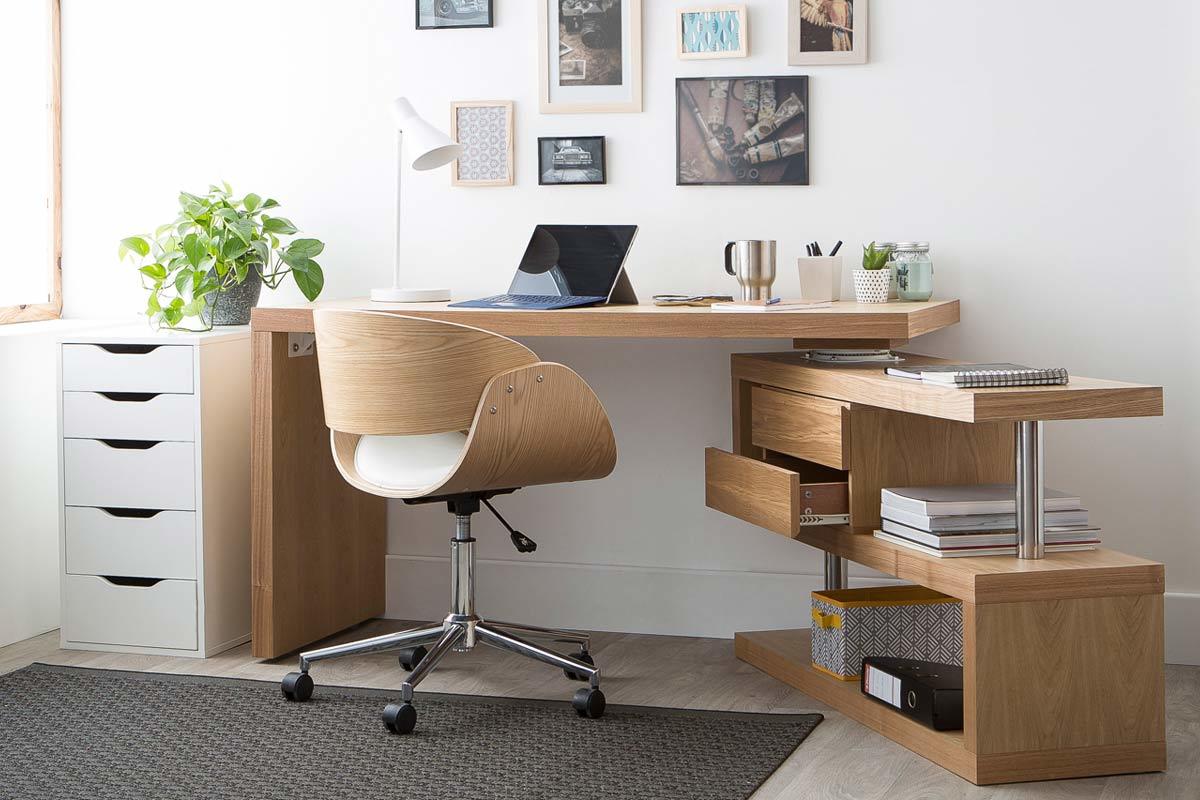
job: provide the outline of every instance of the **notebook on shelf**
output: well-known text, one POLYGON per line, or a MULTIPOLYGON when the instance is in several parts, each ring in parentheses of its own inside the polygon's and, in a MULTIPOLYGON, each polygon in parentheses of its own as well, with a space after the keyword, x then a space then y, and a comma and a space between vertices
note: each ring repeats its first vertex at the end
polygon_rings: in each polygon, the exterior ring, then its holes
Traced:
MULTIPOLYGON (((997 547, 1016 547, 1016 530, 997 530, 973 532, 938 533, 916 529, 884 518, 881 526, 884 533, 929 547, 942 550, 956 550, 966 548, 997 547)), ((1083 526, 1048 526, 1045 530, 1046 544, 1098 544, 1100 529, 1083 526)))
MULTIPOLYGON (((1016 530, 1016 513, 949 515, 928 515, 893 507, 885 503, 881 508, 881 517, 924 531, 941 532, 1016 530)), ((1087 526, 1089 519, 1088 510, 1080 508, 1060 511, 1045 511, 1044 516, 1046 526, 1087 526)))
POLYGON ((886 368, 887 375, 958 388, 983 388, 1040 385, 1063 385, 1069 382, 1068 371, 1062 368, 1041 369, 1008 363, 992 363, 988 364, 961 364, 894 366, 886 368))
MULTIPOLYGON (((874 537, 930 556, 942 558, 986 556, 1017 556, 1017 545, 992 547, 987 546, 940 549, 927 546, 903 537, 876 530, 874 537)), ((1099 541, 1094 542, 1045 544, 1045 553, 1056 553, 1095 550, 1099 541)))
POLYGON ((781 300, 771 303, 765 300, 747 301, 714 302, 710 307, 713 312, 742 312, 747 313, 803 311, 828 308, 832 307, 832 303, 828 301, 811 301, 796 299, 781 300))
MULTIPOLYGON (((981 484, 919 487, 892 487, 881 489, 881 506, 928 516, 946 516, 988 514, 1016 514, 1015 487, 1011 484, 981 484)), ((1044 491, 1044 511, 1065 511, 1081 509, 1081 500, 1079 496, 1046 487, 1044 491)))

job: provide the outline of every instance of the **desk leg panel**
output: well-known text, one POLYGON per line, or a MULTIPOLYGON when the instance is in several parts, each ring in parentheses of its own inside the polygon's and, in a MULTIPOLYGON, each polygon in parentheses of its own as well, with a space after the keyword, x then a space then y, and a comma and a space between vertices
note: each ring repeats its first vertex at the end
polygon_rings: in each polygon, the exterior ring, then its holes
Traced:
POLYGON ((357 491, 343 480, 333 462, 324 418, 315 356, 288 358, 286 333, 253 333, 252 476, 252 653, 257 658, 275 658, 384 612, 385 599, 386 500, 357 491))

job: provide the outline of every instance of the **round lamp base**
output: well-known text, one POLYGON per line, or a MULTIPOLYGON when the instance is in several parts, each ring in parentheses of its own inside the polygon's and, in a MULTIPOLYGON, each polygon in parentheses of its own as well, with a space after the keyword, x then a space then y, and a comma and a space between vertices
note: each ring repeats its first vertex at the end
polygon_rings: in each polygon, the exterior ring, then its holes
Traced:
POLYGON ((426 302, 442 302, 450 300, 450 290, 442 288, 420 288, 416 289, 396 287, 371 289, 370 299, 374 302, 395 303, 426 302))

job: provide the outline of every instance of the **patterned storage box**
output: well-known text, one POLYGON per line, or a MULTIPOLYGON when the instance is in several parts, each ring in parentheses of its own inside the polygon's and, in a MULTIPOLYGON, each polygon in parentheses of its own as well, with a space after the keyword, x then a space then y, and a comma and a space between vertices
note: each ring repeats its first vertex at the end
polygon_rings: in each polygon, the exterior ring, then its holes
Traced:
POLYGON ((962 603, 957 599, 920 586, 889 586, 812 592, 812 662, 814 667, 842 680, 858 680, 863 657, 870 656, 909 658, 958 665, 962 664, 963 642, 962 603))

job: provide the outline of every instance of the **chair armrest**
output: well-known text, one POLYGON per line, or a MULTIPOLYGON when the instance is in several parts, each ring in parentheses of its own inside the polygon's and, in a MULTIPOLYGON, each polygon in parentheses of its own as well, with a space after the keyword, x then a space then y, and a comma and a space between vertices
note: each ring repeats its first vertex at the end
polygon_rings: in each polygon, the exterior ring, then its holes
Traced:
POLYGON ((616 446, 611 426, 604 408, 588 384, 571 369, 558 363, 541 362, 499 373, 485 387, 470 430, 465 451, 456 471, 435 492, 441 494, 507 488, 603 478, 613 471, 616 461, 616 446))

